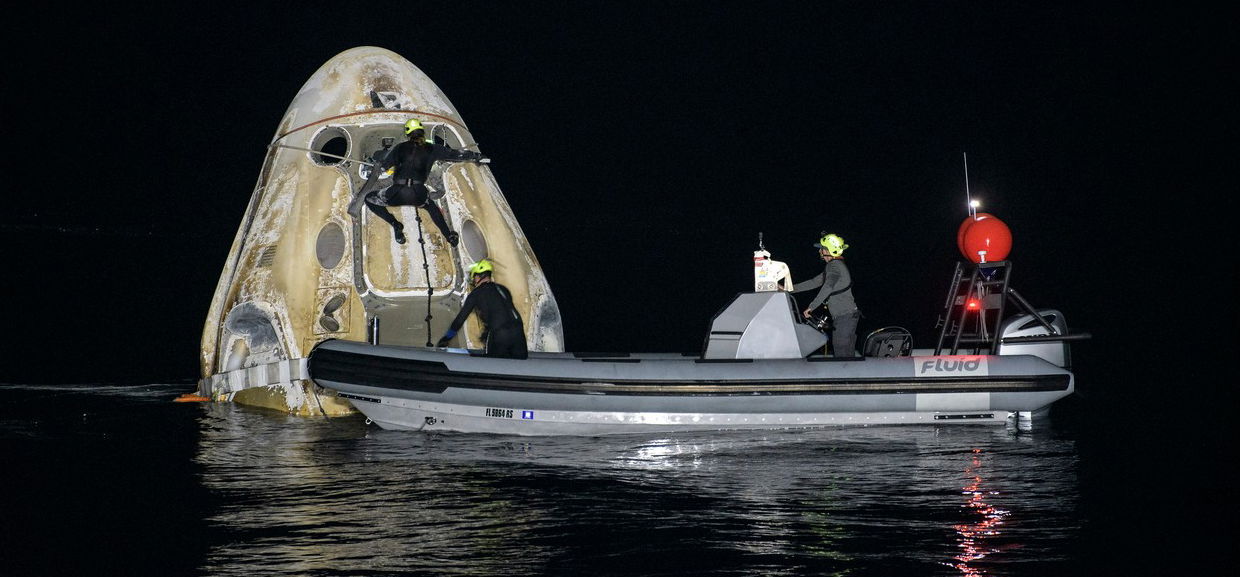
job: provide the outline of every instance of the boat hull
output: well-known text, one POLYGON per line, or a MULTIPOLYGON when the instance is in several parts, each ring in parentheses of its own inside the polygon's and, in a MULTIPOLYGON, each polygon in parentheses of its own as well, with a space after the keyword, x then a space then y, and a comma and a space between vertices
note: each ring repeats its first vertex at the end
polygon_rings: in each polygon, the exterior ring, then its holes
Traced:
POLYGON ((924 356, 846 360, 825 358, 710 361, 677 355, 635 355, 594 357, 562 353, 534 353, 526 360, 485 358, 462 351, 380 346, 331 340, 314 349, 307 368, 313 381, 334 390, 379 426, 389 429, 499 433, 523 435, 593 435, 707 430, 915 424, 1002 424, 1015 415, 1042 410, 1073 391, 1072 373, 1034 356, 924 356))

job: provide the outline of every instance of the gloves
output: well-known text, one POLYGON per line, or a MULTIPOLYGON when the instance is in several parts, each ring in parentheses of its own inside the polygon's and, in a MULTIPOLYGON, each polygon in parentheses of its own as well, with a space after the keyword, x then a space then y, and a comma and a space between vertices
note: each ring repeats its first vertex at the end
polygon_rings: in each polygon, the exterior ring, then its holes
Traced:
POLYGON ((447 346, 449 342, 458 332, 454 330, 450 330, 437 342, 436 346, 442 348, 447 346))

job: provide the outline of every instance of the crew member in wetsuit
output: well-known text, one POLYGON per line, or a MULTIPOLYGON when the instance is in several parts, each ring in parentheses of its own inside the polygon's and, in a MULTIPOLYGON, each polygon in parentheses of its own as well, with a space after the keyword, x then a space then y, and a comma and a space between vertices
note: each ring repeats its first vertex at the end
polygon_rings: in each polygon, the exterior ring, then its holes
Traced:
POLYGON ((483 335, 486 356, 508 358, 524 359, 528 356, 523 323, 513 304, 511 294, 507 288, 492 280, 493 264, 488 260, 484 259, 470 266, 472 288, 460 311, 443 337, 438 341, 437 346, 444 347, 455 336, 471 313, 476 310, 484 326, 483 335))
POLYGON ((370 210, 393 227, 396 242, 403 245, 406 241, 402 223, 385 207, 394 206, 412 206, 424 208, 451 245, 456 247, 460 236, 451 230, 435 201, 429 198, 429 192, 425 184, 434 161, 481 161, 484 157, 478 152, 454 149, 445 145, 426 140, 424 127, 418 119, 410 119, 403 127, 408 140, 397 145, 380 164, 377 170, 393 172, 393 185, 383 190, 370 192, 365 197, 365 203, 370 210))
POLYGON ((803 292, 821 287, 818 293, 808 306, 802 313, 804 317, 809 318, 814 310, 825 302, 832 320, 830 343, 835 357, 856 357, 855 346, 857 324, 861 313, 856 304, 851 289, 852 283, 851 276, 842 256, 844 251, 849 245, 845 244, 842 238, 834 234, 825 234, 813 246, 819 250, 820 257, 825 261, 824 271, 812 279, 795 284, 792 293, 803 292))

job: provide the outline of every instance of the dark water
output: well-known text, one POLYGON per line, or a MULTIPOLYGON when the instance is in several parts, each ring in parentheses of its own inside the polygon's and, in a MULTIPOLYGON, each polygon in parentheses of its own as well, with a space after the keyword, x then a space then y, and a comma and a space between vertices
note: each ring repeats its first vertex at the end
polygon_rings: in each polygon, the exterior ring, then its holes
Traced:
POLYGON ((1177 487, 1135 480, 1113 451, 1127 442, 1103 443, 1089 426, 1090 406, 1070 398, 1032 432, 982 426, 873 428, 578 438, 533 438, 382 431, 358 418, 304 419, 231 405, 171 403, 193 385, 0 385, 0 444, 4 454, 4 575, 542 575, 1057 575, 1223 573, 1215 540, 1184 537, 1194 531, 1147 497, 1194 491, 1191 470, 1177 487), (1148 530, 1170 536, 1145 540, 1148 530))

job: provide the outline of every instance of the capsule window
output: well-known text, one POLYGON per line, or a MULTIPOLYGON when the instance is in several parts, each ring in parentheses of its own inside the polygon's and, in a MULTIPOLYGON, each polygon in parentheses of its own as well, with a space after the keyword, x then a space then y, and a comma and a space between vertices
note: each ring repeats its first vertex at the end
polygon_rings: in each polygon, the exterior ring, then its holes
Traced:
POLYGON ((442 141, 453 148, 460 149, 464 147, 460 137, 451 127, 446 124, 438 124, 431 127, 431 135, 433 139, 442 141))
POLYGON ((346 241, 343 229, 337 223, 329 222, 322 227, 317 237, 316 244, 316 257, 321 267, 328 270, 333 269, 340 263, 345 253, 346 241))
POLYGON ((461 239, 464 250, 467 256, 474 261, 489 257, 489 251, 485 237, 476 222, 472 220, 467 220, 462 227, 461 232, 461 239))
POLYGON ((347 132, 337 127, 327 127, 316 134, 312 141, 311 147, 315 152, 310 154, 311 158, 318 166, 334 166, 342 163, 348 152, 349 142, 347 132))

